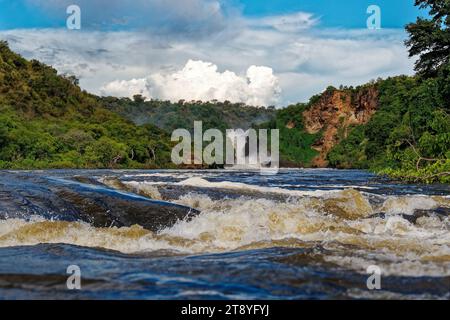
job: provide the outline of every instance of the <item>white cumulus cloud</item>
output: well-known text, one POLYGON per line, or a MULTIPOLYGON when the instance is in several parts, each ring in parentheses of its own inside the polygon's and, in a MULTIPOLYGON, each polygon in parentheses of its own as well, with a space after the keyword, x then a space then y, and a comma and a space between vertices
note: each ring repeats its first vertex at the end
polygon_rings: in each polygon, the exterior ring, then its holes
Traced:
POLYGON ((146 78, 110 82, 101 88, 101 94, 107 95, 131 97, 136 94, 141 94, 148 98, 154 98, 173 101, 185 100, 189 101, 194 100, 210 101, 212 100, 236 102, 242 102, 249 105, 258 106, 275 105, 278 101, 280 90, 278 79, 273 73, 273 69, 262 66, 253 66, 249 67, 245 76, 240 76, 233 72, 227 70, 223 72, 218 72, 218 65, 208 62, 189 60, 182 69, 174 72, 160 72, 152 74, 146 78))
POLYGON ((119 97, 132 97, 135 95, 139 94, 145 97, 150 97, 150 94, 147 89, 147 79, 133 79, 128 81, 124 80, 120 80, 112 81, 100 89, 106 95, 114 96, 119 97))
MULTIPOLYGON (((178 30, 179 23, 168 23, 175 32, 162 35, 160 25, 155 22, 155 28, 100 31, 85 29, 78 32, 62 29, 29 29, 0 31, 0 39, 8 41, 12 49, 30 59, 36 59, 53 66, 60 72, 77 75, 82 88, 95 94, 105 93, 118 96, 129 96, 136 92, 152 98, 181 99, 213 98, 223 99, 225 92, 230 95, 226 100, 243 101, 252 104, 273 104, 277 85, 273 84, 278 78, 282 93, 275 106, 284 106, 291 103, 308 101, 311 96, 321 92, 330 85, 358 85, 377 78, 405 74, 413 74, 414 59, 409 59, 407 49, 403 44, 408 34, 402 29, 322 29, 315 16, 308 13, 299 12, 289 15, 237 18, 231 21, 229 17, 223 21, 226 29, 206 27, 201 18, 197 19, 200 28, 196 29, 195 25, 180 23, 198 36, 187 36, 178 30), (200 63, 193 68, 182 68, 188 60, 212 62, 209 66, 200 63), (270 67, 273 71, 257 67, 248 68, 253 65, 270 67), (210 34, 210 30, 223 30, 210 34), (200 29, 204 28, 208 29, 204 34, 200 29)), ((213 5, 219 0, 189 0, 193 3, 209 3, 212 11, 220 7, 213 5)), ((162 3, 163 0, 151 0, 151 4, 162 3)), ((212 18, 214 24, 222 19, 212 18)), ((182 0, 170 0, 174 4, 182 0)), ((143 3, 147 0, 140 0, 135 3, 143 3)))

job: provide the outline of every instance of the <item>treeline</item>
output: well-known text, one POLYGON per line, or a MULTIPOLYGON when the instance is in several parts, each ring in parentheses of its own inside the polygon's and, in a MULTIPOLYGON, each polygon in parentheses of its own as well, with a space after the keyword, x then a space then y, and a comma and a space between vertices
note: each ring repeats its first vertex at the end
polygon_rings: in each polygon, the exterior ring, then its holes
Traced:
POLYGON ((242 103, 237 103, 213 101, 209 102, 195 101, 186 101, 182 100, 175 103, 169 101, 153 100, 146 101, 141 95, 136 95, 133 99, 125 98, 105 97, 99 98, 99 102, 108 109, 123 116, 137 124, 152 124, 170 133, 177 129, 181 128, 193 131, 194 121, 202 121, 204 130, 213 128, 221 130, 223 132, 227 129, 241 128, 245 130, 265 122, 269 121, 274 118, 276 112, 274 107, 257 107, 247 106, 242 103))
POLYGON ((299 104, 290 106, 286 108, 277 110, 273 107, 254 107, 239 103, 213 101, 209 102, 195 101, 180 101, 176 103, 158 100, 146 100, 142 95, 136 95, 133 99, 125 98, 105 97, 99 98, 99 102, 110 110, 119 114, 138 124, 152 124, 168 132, 179 128, 188 129, 192 134, 194 121, 202 121, 204 130, 214 128, 224 132, 228 129, 245 129, 254 128, 256 129, 280 129, 280 153, 282 166, 310 166, 311 161, 318 153, 310 147, 320 135, 310 135, 303 130, 302 113, 310 104, 299 104), (285 125, 290 121, 296 122, 296 127, 293 131, 285 125))
POLYGON ((80 90, 75 77, 69 76, 58 76, 56 70, 37 61, 28 61, 10 50, 6 42, 0 42, 0 168, 18 168, 22 169, 51 168, 139 168, 166 167, 170 165, 170 157, 171 143, 166 133, 152 125, 137 126, 130 121, 104 108, 98 101, 97 97, 80 90))

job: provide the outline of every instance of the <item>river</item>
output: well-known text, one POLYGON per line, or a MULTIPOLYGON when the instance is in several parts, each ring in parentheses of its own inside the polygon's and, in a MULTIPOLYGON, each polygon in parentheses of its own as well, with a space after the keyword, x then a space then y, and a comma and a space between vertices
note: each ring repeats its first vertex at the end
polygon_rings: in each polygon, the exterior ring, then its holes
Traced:
POLYGON ((277 175, 265 176, 255 172, 232 170, 190 171, 165 170, 139 171, 102 170, 6 171, 0 174, 0 298, 7 299, 309 299, 450 299, 450 187, 446 185, 403 184, 375 176, 365 171, 341 170, 283 169, 277 175), (66 281, 70 275, 66 272, 69 265, 77 265, 81 273, 81 290, 67 290, 66 281), (367 284, 369 266, 378 267, 381 273, 381 289, 369 290, 367 284))

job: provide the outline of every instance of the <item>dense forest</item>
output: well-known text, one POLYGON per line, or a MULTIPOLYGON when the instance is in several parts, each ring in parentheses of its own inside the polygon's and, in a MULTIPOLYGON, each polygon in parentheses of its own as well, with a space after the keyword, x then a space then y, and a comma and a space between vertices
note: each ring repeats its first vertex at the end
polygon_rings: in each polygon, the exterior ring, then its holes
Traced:
POLYGON ((138 168, 165 167, 170 165, 171 143, 167 133, 151 125, 136 126, 130 121, 108 110, 101 105, 96 97, 80 90, 76 78, 59 76, 56 70, 37 61, 28 61, 10 50, 6 42, 0 42, 0 168, 18 168, 22 169, 41 168, 106 168, 117 167, 138 168))
POLYGON ((181 101, 174 103, 169 101, 151 100, 149 101, 140 95, 135 95, 133 99, 108 97, 99 98, 99 102, 108 109, 117 113, 139 125, 150 123, 168 132, 171 132, 179 128, 188 129, 191 133, 193 130, 194 121, 202 121, 204 130, 213 128, 221 130, 224 133, 226 129, 239 128, 247 130, 252 127, 268 121, 274 118, 276 112, 274 107, 268 107, 270 108, 247 106, 241 103, 236 103, 213 101, 209 102, 195 101, 181 101))
POLYGON ((133 99, 125 98, 105 97, 99 98, 99 102, 108 109, 117 113, 139 125, 144 124, 151 124, 169 132, 179 128, 187 129, 192 133, 194 121, 202 121, 204 130, 215 128, 223 132, 227 129, 233 129, 237 128, 246 130, 250 128, 259 129, 280 129, 280 154, 282 166, 311 166, 311 160, 318 154, 310 146, 321 136, 305 133, 301 125, 302 119, 302 111, 307 108, 308 104, 300 104, 277 110, 272 107, 267 108, 249 106, 239 103, 222 102, 182 101, 175 103, 169 101, 147 100, 140 95, 136 95, 133 99), (295 130, 288 129, 285 124, 295 119, 299 124, 295 130))
POLYGON ((449 101, 443 89, 448 79, 438 77, 427 79, 402 76, 379 81, 375 85, 380 93, 378 110, 367 124, 355 127, 341 143, 335 146, 328 156, 331 166, 341 168, 368 168, 378 172, 384 173, 414 181, 422 180, 427 181, 449 181, 450 163, 450 130, 449 101))
MULTIPOLYGON (((327 155, 328 166, 343 169, 366 169, 393 177, 414 182, 450 182, 450 101, 448 88, 450 82, 448 65, 438 76, 425 79, 419 76, 410 77, 406 76, 393 77, 384 80, 380 79, 362 87, 338 88, 329 87, 326 91, 334 91, 354 97, 364 88, 371 87, 378 92, 377 110, 366 124, 350 126, 345 133, 340 133, 347 128, 341 127, 338 131, 339 140, 327 155)), ((312 135, 307 133, 304 127, 305 111, 315 107, 318 100, 327 93, 311 98, 310 103, 293 105, 278 111, 275 118, 268 126, 280 129, 280 151, 285 160, 308 167, 312 165, 312 161, 317 154, 313 147, 322 137, 322 132, 312 135), (295 127, 291 128, 290 123, 296 123, 295 127)))

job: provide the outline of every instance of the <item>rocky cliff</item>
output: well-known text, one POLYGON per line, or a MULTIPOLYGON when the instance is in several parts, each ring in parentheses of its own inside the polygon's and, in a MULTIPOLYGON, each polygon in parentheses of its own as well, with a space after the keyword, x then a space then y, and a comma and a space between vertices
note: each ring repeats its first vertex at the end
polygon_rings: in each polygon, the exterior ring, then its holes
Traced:
POLYGON ((308 133, 312 134, 321 133, 321 138, 314 143, 312 148, 319 152, 319 155, 313 159, 312 165, 315 167, 328 167, 327 156, 333 147, 348 136, 349 131, 353 126, 365 124, 370 120, 372 116, 376 111, 378 104, 378 91, 375 86, 369 86, 360 89, 352 90, 341 90, 329 89, 323 93, 319 99, 311 105, 312 106, 303 112, 303 118, 305 129, 308 133))

